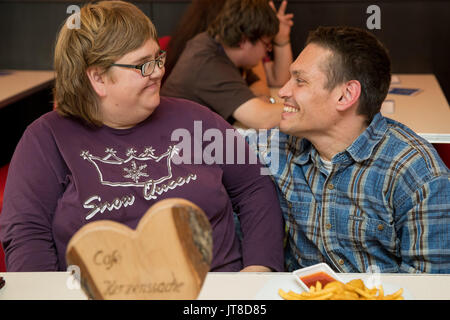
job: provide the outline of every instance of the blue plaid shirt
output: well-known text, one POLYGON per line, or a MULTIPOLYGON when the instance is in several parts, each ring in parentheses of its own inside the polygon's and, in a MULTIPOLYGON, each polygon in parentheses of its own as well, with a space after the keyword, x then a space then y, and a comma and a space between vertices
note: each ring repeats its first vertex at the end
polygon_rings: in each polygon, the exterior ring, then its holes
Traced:
POLYGON ((309 141, 284 134, 275 129, 268 132, 260 131, 258 135, 245 134, 250 145, 257 150, 259 157, 269 168, 278 189, 287 230, 286 259, 286 268, 290 271, 318 263, 325 262, 338 272, 365 272, 377 270, 381 272, 405 272, 450 273, 450 173, 432 146, 406 126, 377 114, 367 129, 345 150, 332 158, 332 168, 330 172, 326 170, 317 151, 309 141))

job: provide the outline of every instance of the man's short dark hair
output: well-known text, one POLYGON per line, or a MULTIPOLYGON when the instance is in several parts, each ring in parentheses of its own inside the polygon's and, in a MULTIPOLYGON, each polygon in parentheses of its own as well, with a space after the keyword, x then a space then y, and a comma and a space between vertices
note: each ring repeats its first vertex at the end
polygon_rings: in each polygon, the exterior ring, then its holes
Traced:
POLYGON ((372 34, 365 30, 353 27, 320 27, 315 30, 310 32, 305 44, 315 44, 329 50, 333 53, 324 67, 328 80, 324 88, 331 90, 337 85, 350 80, 358 80, 361 85, 361 92, 358 109, 358 114, 365 115, 369 124, 374 116, 380 111, 382 103, 386 97, 391 82, 390 59, 387 50, 379 40, 372 34))
POLYGON ((279 32, 279 21, 275 12, 269 5, 268 0, 228 0, 221 11, 216 18, 211 24, 208 29, 209 35, 213 37, 218 36, 223 43, 230 47, 237 47, 242 40, 246 39, 254 43, 262 37, 268 37, 272 38, 279 32))

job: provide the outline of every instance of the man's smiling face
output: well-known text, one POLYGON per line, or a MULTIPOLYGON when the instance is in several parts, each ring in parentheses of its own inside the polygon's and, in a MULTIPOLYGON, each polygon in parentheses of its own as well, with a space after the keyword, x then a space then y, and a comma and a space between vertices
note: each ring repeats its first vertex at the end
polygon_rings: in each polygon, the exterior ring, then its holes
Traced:
POLYGON ((297 136, 307 138, 309 135, 322 132, 332 125, 336 114, 335 106, 339 98, 340 94, 337 88, 329 90, 325 88, 328 81, 327 74, 324 67, 328 65, 328 60, 332 55, 331 51, 318 45, 312 43, 307 45, 290 67, 291 79, 279 90, 279 96, 284 99, 284 110, 280 124, 280 130, 286 133, 297 136))

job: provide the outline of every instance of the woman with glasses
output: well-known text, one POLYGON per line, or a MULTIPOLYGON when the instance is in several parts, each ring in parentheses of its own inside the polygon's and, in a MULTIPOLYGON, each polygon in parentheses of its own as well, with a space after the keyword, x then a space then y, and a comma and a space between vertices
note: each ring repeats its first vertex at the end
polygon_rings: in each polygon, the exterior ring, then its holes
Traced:
POLYGON ((224 120, 207 108, 190 101, 160 96, 160 83, 164 73, 165 53, 159 49, 155 28, 149 18, 132 4, 120 1, 103 1, 96 4, 86 4, 80 11, 80 27, 73 29, 65 25, 61 28, 56 45, 54 62, 56 74, 54 94, 57 109, 42 116, 29 126, 20 141, 11 162, 4 198, 3 212, 0 218, 0 239, 5 250, 7 271, 23 271, 66 270, 65 254, 67 243, 75 232, 88 222, 105 219, 113 220, 134 228, 148 208, 158 201, 168 198, 184 198, 196 204, 206 213, 213 230, 213 253, 211 271, 281 271, 283 267, 283 221, 274 185, 268 176, 261 175, 261 165, 251 161, 248 145, 241 145, 242 139, 224 120), (243 236, 242 244, 235 234, 233 210, 239 215, 243 236))

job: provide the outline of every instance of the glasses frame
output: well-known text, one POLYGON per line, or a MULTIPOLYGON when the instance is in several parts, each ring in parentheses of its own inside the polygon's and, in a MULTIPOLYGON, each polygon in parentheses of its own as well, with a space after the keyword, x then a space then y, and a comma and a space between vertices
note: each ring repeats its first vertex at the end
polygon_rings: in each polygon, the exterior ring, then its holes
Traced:
POLYGON ((158 58, 151 60, 139 65, 121 64, 111 64, 111 66, 115 66, 129 68, 136 69, 140 70, 143 77, 147 77, 152 75, 156 67, 157 64, 160 69, 164 67, 166 55, 166 51, 162 50, 159 50, 158 58), (147 64, 151 63, 154 62, 152 71, 148 74, 144 76, 144 70, 145 70, 144 66, 147 64))
POLYGON ((273 41, 267 42, 265 42, 262 38, 258 39, 262 42, 267 52, 272 52, 273 48, 273 41))

